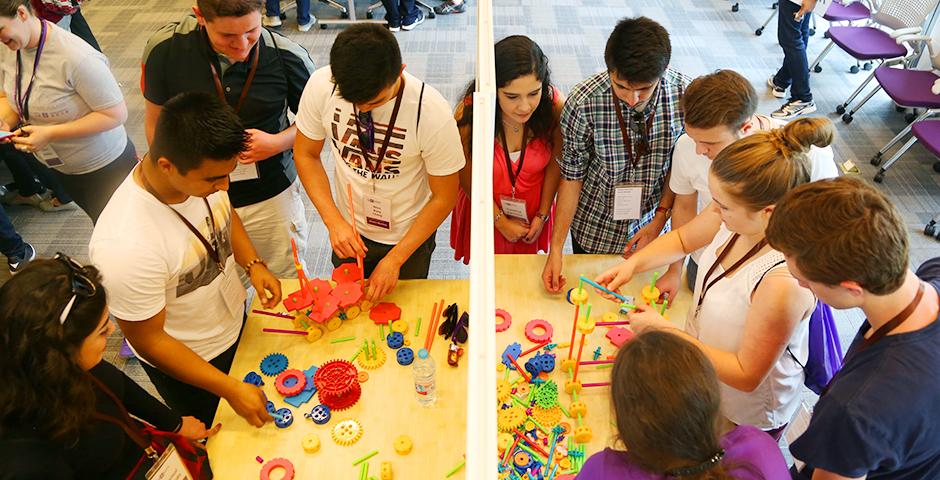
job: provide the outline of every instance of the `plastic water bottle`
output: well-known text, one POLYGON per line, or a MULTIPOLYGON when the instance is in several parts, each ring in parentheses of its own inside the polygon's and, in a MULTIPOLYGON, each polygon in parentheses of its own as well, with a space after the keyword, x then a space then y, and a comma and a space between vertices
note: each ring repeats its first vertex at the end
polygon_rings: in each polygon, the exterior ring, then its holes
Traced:
POLYGON ((418 353, 418 358, 414 361, 413 371, 415 386, 415 392, 418 403, 424 406, 430 406, 434 404, 436 400, 436 379, 435 375, 436 371, 434 361, 427 350, 421 349, 418 353))

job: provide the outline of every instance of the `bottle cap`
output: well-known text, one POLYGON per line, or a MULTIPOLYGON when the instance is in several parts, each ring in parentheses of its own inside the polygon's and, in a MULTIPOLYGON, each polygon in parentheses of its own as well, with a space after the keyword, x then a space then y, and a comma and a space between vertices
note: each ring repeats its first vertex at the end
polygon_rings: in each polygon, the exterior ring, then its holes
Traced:
POLYGON ((418 357, 423 360, 423 359, 427 359, 429 355, 429 352, 425 349, 421 348, 418 353, 418 357))

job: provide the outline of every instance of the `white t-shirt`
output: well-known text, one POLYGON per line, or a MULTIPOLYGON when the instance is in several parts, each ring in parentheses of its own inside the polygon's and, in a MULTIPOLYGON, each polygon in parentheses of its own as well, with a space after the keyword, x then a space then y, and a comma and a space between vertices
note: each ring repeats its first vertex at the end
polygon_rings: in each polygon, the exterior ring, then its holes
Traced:
MULTIPOLYGON (((329 66, 317 70, 310 78, 302 95, 296 119, 298 130, 312 140, 328 140, 335 165, 334 182, 334 196, 340 211, 349 219, 347 185, 352 184, 358 232, 373 241, 389 245, 397 244, 405 235, 431 196, 427 175, 444 176, 458 172, 465 164, 460 138, 451 108, 439 92, 404 71, 405 86, 403 98, 394 128, 394 133, 380 171, 374 174, 366 167, 359 145, 353 104, 342 98, 334 88, 331 70, 329 66), (367 220, 365 205, 366 194, 391 203, 391 221, 388 229, 367 220), (420 104, 420 124, 418 124, 419 100, 420 104)), ((395 102, 394 99, 371 112, 375 128, 374 143, 375 154, 369 155, 373 165, 383 143, 395 102)))
MULTIPOLYGON (((28 101, 29 123, 40 126, 63 124, 83 117, 93 111, 101 111, 124 102, 122 92, 109 68, 107 58, 80 38, 48 21, 47 36, 28 101)), ((48 166, 66 174, 84 174, 100 169, 119 157, 126 147, 128 139, 124 127, 120 125, 109 130, 88 136, 57 140, 35 154, 36 158, 48 166)), ((5 47, 0 49, 0 83, 9 103, 15 112, 19 111, 15 94, 17 53, 5 47)), ((24 48, 20 50, 22 61, 21 87, 26 90, 32 76, 37 48, 24 48)))
MULTIPOLYGON (((712 242, 703 252, 699 269, 700 274, 696 281, 692 304, 686 323, 686 331, 707 345, 726 352, 735 352, 740 348, 748 311, 751 307, 751 295, 766 272, 772 269, 787 271, 782 253, 773 250, 754 259, 714 284, 708 291, 697 316, 695 307, 701 294, 704 274, 716 262, 716 251, 730 239, 732 233, 723 226, 712 242)), ((764 430, 777 428, 790 421, 801 401, 801 393, 804 376, 802 368, 785 349, 772 367, 769 373, 753 392, 744 392, 721 383, 722 405, 723 414, 734 423, 752 425, 764 430)), ((808 314, 796 328, 787 344, 790 352, 805 364, 808 350, 808 314)), ((719 264, 712 274, 710 282, 724 271, 719 264)))
MULTIPOLYGON (((694 141, 686 134, 682 134, 676 142, 672 159, 672 167, 669 186, 672 191, 678 195, 687 195, 698 194, 698 212, 713 201, 708 186, 709 169, 712 161, 704 155, 697 154, 694 141)), ((838 174, 831 146, 823 148, 813 146, 808 153, 811 167, 810 177, 812 181, 828 178, 836 178, 838 174)), ((778 128, 783 126, 787 123, 765 117, 763 119, 773 121, 771 128, 778 128)), ((703 249, 699 249, 691 254, 692 259, 698 263, 703 249)))
POLYGON ((162 203, 135 182, 132 172, 114 193, 101 215, 94 229, 89 246, 91 260, 100 270, 108 295, 109 308, 114 316, 124 321, 144 321, 166 308, 165 331, 188 347, 205 360, 211 360, 226 350, 237 340, 242 324, 246 292, 238 277, 231 242, 232 207, 226 192, 217 192, 207 197, 220 241, 214 242, 207 208, 203 198, 191 197, 182 203, 169 206, 162 203), (222 274, 202 243, 171 208, 184 216, 212 244, 217 246, 225 269, 222 274))

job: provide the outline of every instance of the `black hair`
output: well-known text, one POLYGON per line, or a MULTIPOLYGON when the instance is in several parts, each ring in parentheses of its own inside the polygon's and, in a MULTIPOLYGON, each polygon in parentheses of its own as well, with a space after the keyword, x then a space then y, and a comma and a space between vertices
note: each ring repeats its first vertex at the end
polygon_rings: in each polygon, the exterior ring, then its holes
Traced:
POLYGON ((177 95, 164 104, 157 120, 153 139, 150 150, 151 160, 155 162, 160 158, 165 158, 173 164, 182 175, 200 166, 204 160, 228 161, 246 151, 248 147, 248 136, 239 118, 231 107, 220 100, 217 96, 202 92, 188 92, 177 95))
POLYGON ((241 17, 253 13, 262 11, 262 0, 197 0, 196 3, 201 13, 207 21, 211 21, 218 17, 241 17))
POLYGON ((623 18, 616 26, 608 39, 605 50, 605 60, 608 71, 613 72, 626 81, 633 83, 653 82, 661 77, 670 63, 671 55, 671 45, 669 35, 665 28, 655 21, 646 17, 623 18))
POLYGON ((47 439, 73 442, 94 410, 95 394, 75 356, 85 339, 98 328, 107 303, 106 294, 98 272, 93 266, 85 266, 81 274, 94 284, 95 292, 91 297, 76 296, 65 322, 61 324, 59 318, 73 295, 73 272, 62 260, 40 259, 34 261, 0 288, 0 370, 0 438, 9 431, 28 426, 47 439))
POLYGON ((398 77, 402 67, 402 58, 398 43, 393 34, 381 25, 372 23, 354 25, 344 30, 336 37, 330 52, 330 64, 334 83, 340 96, 353 104, 367 103, 380 95, 382 91, 392 85, 398 77))
MULTIPOLYGON (((523 35, 514 35, 504 38, 495 44, 494 51, 496 82, 497 88, 503 88, 517 78, 532 74, 542 83, 540 103, 526 124, 535 138, 540 138, 551 144, 555 126, 554 113, 555 93, 551 81, 548 59, 537 43, 523 35)), ((458 127, 472 127, 473 120, 472 97, 476 83, 470 82, 461 100, 464 104, 461 117, 457 121, 458 127)), ((495 112, 497 134, 504 129, 500 119, 502 113, 497 100, 495 112)))

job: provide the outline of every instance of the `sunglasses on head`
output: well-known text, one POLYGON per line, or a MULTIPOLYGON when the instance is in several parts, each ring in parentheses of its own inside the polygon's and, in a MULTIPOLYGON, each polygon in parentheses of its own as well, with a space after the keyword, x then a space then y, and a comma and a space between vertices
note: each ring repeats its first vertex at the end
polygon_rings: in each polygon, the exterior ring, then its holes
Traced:
POLYGON ((53 258, 65 264, 69 269, 69 274, 72 295, 70 299, 63 309, 59 317, 60 324, 64 324, 67 319, 70 312, 78 298, 89 298, 94 296, 97 292, 97 288, 94 282, 87 276, 86 267, 59 251, 53 258))

